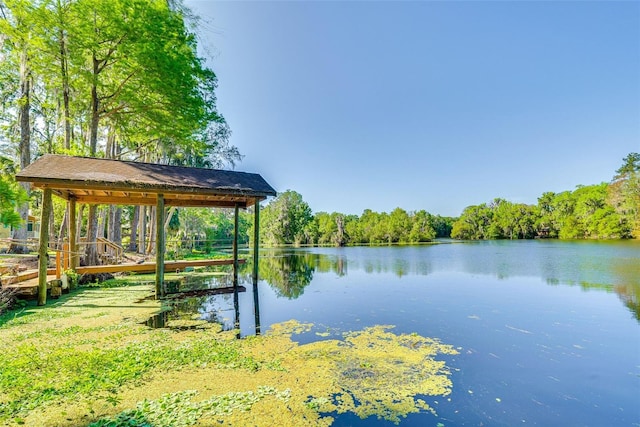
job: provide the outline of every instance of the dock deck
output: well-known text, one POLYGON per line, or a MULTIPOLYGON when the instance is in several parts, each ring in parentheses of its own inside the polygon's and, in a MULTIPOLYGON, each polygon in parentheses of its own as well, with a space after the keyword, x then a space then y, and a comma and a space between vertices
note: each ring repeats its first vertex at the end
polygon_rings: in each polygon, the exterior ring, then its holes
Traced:
MULTIPOLYGON (((3 288, 15 289, 18 295, 24 297, 29 297, 36 296, 38 292, 38 270, 27 270, 12 276, 5 276, 0 279, 0 286, 3 288)), ((93 266, 87 266, 79 267, 75 270, 79 275, 88 274, 111 273, 125 272, 144 273, 154 273, 156 268, 156 262, 146 262, 142 263, 133 263, 93 266)), ((233 265, 233 259, 207 259, 203 260, 190 260, 168 261, 164 263, 166 272, 183 271, 187 268, 212 266, 233 265)), ((51 282, 57 279, 56 268, 49 268, 47 271, 47 288, 51 290, 51 282)), ((247 263, 245 259, 238 259, 239 264, 247 263)))

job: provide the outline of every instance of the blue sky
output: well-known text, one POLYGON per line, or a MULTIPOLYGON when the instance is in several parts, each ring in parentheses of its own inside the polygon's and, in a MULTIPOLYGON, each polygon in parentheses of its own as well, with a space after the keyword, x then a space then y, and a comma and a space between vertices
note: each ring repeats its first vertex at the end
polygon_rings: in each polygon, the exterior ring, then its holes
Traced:
POLYGON ((260 173, 279 191, 291 189, 300 193, 314 211, 334 211, 360 215, 365 208, 388 212, 399 206, 409 211, 424 209, 434 214, 457 216, 467 206, 502 197, 511 201, 535 204, 542 192, 572 190, 577 186, 609 181, 627 153, 640 151, 640 2, 552 2, 455 1, 445 2, 327 2, 230 2, 186 0, 186 4, 201 18, 199 45, 219 79, 218 106, 233 131, 231 141, 246 157, 235 169, 260 173))

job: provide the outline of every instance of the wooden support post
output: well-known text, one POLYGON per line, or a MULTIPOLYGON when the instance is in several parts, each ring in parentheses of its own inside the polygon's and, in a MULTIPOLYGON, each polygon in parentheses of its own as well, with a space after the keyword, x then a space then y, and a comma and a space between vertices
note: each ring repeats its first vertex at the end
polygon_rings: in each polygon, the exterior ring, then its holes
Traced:
POLYGON ((56 259, 55 259, 56 279, 60 279, 61 275, 62 254, 60 250, 56 250, 55 254, 56 259))
POLYGON ((46 304, 47 294, 47 278, 48 256, 49 224, 49 219, 52 207, 52 190, 46 187, 43 191, 41 218, 40 225, 39 248, 38 252, 39 258, 38 287, 38 300, 37 304, 41 306, 46 304))
POLYGON ((260 242, 259 233, 259 224, 260 208, 259 201, 256 197, 254 207, 254 225, 253 248, 253 283, 257 284, 258 280, 259 262, 259 240, 260 242))
POLYGON ((164 260, 165 244, 164 221, 164 194, 157 194, 156 213, 156 279, 155 286, 156 300, 165 295, 164 294, 164 260))
POLYGON ((254 308, 255 330, 256 335, 260 335, 261 333, 258 289, 259 267, 259 245, 260 241, 259 236, 259 230, 260 200, 256 197, 254 207, 254 225, 253 248, 253 288, 254 308))
POLYGON ((70 252, 69 248, 70 246, 68 242, 64 242, 63 245, 63 250, 62 254, 63 262, 62 264, 63 272, 67 271, 70 267, 70 252))
POLYGON ((238 285, 238 272, 239 268, 238 257, 238 246, 239 224, 239 204, 236 203, 234 210, 234 225, 233 248, 233 283, 235 289, 238 285))
POLYGON ((238 272, 239 268, 238 255, 238 245, 239 223, 239 204, 236 203, 234 210, 234 225, 233 248, 233 275, 234 297, 234 304, 235 318, 234 327, 237 331, 236 338, 240 338, 240 322, 238 286, 238 272))
POLYGON ((71 197, 68 202, 69 214, 69 222, 68 226, 69 228, 68 232, 69 238, 69 249, 70 261, 69 268, 75 271, 79 264, 78 248, 77 229, 78 231, 77 223, 76 206, 76 202, 75 198, 71 197))

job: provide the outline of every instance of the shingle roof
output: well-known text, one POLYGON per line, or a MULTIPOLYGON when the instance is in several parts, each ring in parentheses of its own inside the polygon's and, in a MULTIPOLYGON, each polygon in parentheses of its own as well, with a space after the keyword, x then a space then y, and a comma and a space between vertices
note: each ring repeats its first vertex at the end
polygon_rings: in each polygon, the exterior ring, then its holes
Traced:
POLYGON ((155 204, 156 194, 164 194, 166 205, 197 206, 229 206, 238 203, 248 206, 269 196, 275 196, 276 192, 259 174, 222 170, 164 165, 147 163, 47 154, 34 162, 16 175, 17 180, 31 183, 37 188, 52 188, 55 193, 66 199, 75 197, 78 202, 114 204, 155 204))

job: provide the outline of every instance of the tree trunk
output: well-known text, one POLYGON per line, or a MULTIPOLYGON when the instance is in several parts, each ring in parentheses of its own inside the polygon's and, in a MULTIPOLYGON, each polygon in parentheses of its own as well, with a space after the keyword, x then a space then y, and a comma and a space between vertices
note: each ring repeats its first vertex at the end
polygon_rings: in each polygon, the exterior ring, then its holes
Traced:
MULTIPOLYGON (((20 85, 21 95, 19 104, 20 108, 19 114, 20 120, 20 141, 19 145, 20 159, 20 166, 22 170, 29 165, 31 157, 30 150, 30 90, 31 86, 30 75, 27 52, 22 53, 20 65, 20 85)), ((29 205, 27 201, 17 209, 23 221, 23 226, 14 229, 12 235, 12 239, 18 240, 17 244, 12 243, 9 249, 10 253, 28 253, 29 249, 25 243, 27 239, 27 230, 29 205)), ((29 195, 30 187, 28 183, 20 183, 29 195)))
POLYGON ((87 229, 86 240, 85 261, 85 265, 98 265, 98 259, 96 242, 97 238, 98 228, 97 205, 92 204, 89 205, 87 229))
POLYGON ((114 205, 110 205, 109 208, 108 217, 107 238, 113 242, 121 246, 122 244, 122 233, 121 222, 122 208, 114 205))
POLYGON ((69 99, 69 86, 67 66, 67 55, 64 30, 60 28, 59 33, 60 57, 61 74, 63 98, 64 122, 64 146, 67 150, 71 148, 71 125, 69 99))
POLYGON ((114 241, 113 239, 115 232, 114 228, 115 224, 114 218, 116 207, 117 206, 111 205, 108 206, 107 214, 107 218, 106 237, 109 240, 114 241))
POLYGON ((78 211, 77 217, 76 232, 76 236, 80 237, 82 234, 82 228, 84 213, 85 208, 86 204, 80 204, 79 213, 78 211))
POLYGON ((94 54, 93 57, 93 83, 91 89, 91 119, 90 124, 89 147, 90 156, 95 157, 97 150, 97 143, 99 120, 99 99, 97 89, 97 80, 99 72, 99 63, 94 54))
POLYGON ((110 239, 111 240, 120 246, 122 246, 122 227, 121 223, 122 213, 122 207, 115 207, 113 214, 112 220, 113 226, 113 230, 112 235, 110 239))
POLYGON ((112 159, 116 159, 119 151, 117 142, 116 138, 116 134, 113 126, 109 126, 108 131, 105 149, 105 158, 112 159))
POLYGON ((138 253, 145 254, 146 244, 146 216, 147 206, 141 206, 140 211, 138 225, 138 246, 137 244, 138 253))
POLYGON ((52 207, 49 217, 49 224, 48 228, 49 232, 49 242, 54 242, 56 241, 55 230, 55 221, 53 209, 52 207))
POLYGON ((150 209, 149 219, 148 223, 149 225, 149 229, 148 236, 149 234, 148 244, 146 252, 147 253, 151 254, 155 252, 156 234, 156 207, 152 206, 150 209))
POLYGON ((65 210, 58 234, 58 248, 62 248, 63 243, 65 235, 65 233, 68 229, 68 209, 65 209, 65 210))
POLYGON ((133 212, 133 216, 130 223, 130 241, 128 250, 132 252, 137 252, 137 248, 138 226, 140 214, 140 210, 141 206, 134 206, 133 212))
POLYGON ((107 210, 103 208, 99 208, 98 211, 98 224, 96 238, 104 238, 105 236, 105 229, 107 225, 107 215, 108 211, 107 210))
MULTIPOLYGON (((96 156, 99 119, 99 100, 97 90, 97 79, 99 72, 99 62, 93 54, 93 82, 91 88, 91 115, 89 135, 89 154, 92 158, 96 156)), ((86 243, 85 260, 86 265, 98 265, 98 260, 96 242, 98 230, 97 205, 91 204, 89 207, 86 243)))

